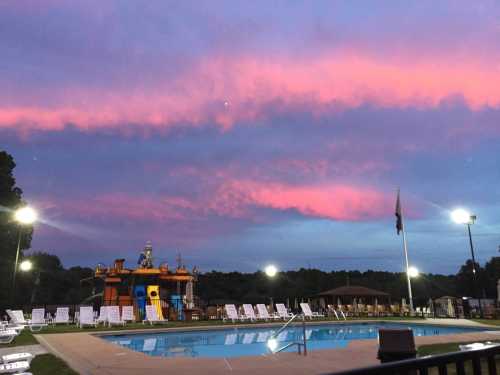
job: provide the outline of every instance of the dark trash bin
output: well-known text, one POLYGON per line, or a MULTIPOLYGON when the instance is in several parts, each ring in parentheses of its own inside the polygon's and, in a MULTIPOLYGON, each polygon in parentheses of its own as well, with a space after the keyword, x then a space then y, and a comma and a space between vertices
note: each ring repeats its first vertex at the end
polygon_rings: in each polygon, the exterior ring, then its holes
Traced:
POLYGON ((412 329, 380 329, 378 337, 379 342, 378 359, 383 363, 415 358, 416 358, 417 351, 416 351, 413 333, 412 329))

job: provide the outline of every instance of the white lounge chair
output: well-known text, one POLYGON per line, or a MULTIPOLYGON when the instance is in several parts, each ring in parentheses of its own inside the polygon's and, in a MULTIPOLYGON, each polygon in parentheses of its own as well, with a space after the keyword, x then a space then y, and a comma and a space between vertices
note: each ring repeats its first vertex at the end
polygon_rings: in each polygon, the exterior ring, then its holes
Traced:
POLYGON ((257 307, 258 315, 258 319, 265 320, 267 321, 268 320, 272 319, 265 305, 263 304, 257 304, 256 307, 257 307))
POLYGON ((227 317, 223 318, 223 321, 227 320, 231 320, 232 322, 245 320, 245 318, 240 316, 239 315, 236 308, 234 304, 226 304, 225 307, 225 309, 227 317))
POLYGON ((69 324, 70 319, 69 316, 69 307, 57 307, 56 311, 55 318, 53 321, 54 324, 69 324))
POLYGON ((243 306, 245 318, 250 320, 251 321, 256 321, 257 319, 255 312, 252 305, 250 304, 244 304, 243 306))
POLYGON ((2 362, 5 363, 9 363, 21 361, 26 361, 31 364, 31 360, 35 357, 30 353, 25 352, 21 352, 19 353, 15 353, 4 355, 2 357, 2 362))
POLYGON ((98 322, 96 323, 101 323, 106 324, 108 321, 108 310, 109 306, 100 306, 99 316, 98 317, 96 321, 98 322))
POLYGON ((119 306, 108 306, 107 313, 107 317, 108 324, 111 328, 112 325, 125 325, 125 321, 121 319, 119 306))
POLYGON ((133 306, 122 306, 122 313, 121 320, 125 322, 135 322, 136 319, 135 318, 133 306))
POLYGON ((29 369, 30 365, 31 364, 27 361, 17 361, 19 362, 14 362, 2 364, 0 364, 0 374, 20 373, 24 372, 29 369))
POLYGON ((93 308, 92 306, 80 306, 78 326, 82 328, 86 326, 91 326, 96 327, 98 323, 97 322, 94 317, 94 313, 93 308))
POLYGON ((47 324, 45 318, 45 310, 44 308, 41 308, 37 309, 32 309, 32 312, 31 319, 29 322, 29 327, 32 332, 40 331, 42 328, 47 326, 47 324))
POLYGON ((316 312, 312 312, 312 311, 308 303, 300 303, 300 306, 304 316, 307 318, 311 319, 316 318, 321 318, 325 316, 316 312))
POLYGON ((292 317, 293 317, 294 314, 289 313, 287 309, 284 304, 280 303, 277 303, 276 306, 279 318, 286 320, 292 317))
POLYGON ((28 324, 24 317, 23 312, 22 310, 6 310, 7 313, 10 319, 10 325, 14 325, 25 328, 28 324))
POLYGON ((152 325, 155 324, 160 324, 168 322, 168 320, 166 319, 160 319, 156 310, 156 306, 152 305, 146 305, 146 317, 143 321, 143 323, 148 322, 152 325))
POLYGON ((44 309, 34 309, 36 315, 35 319, 39 320, 40 311, 36 310, 44 310, 41 314, 43 323, 37 323, 31 324, 29 321, 25 320, 24 315, 22 310, 5 310, 9 316, 11 320, 11 324, 17 326, 16 330, 22 327, 29 327, 31 331, 40 331, 44 326, 48 326, 44 322, 44 313, 45 315, 44 309))
POLYGON ((13 329, 6 329, 0 331, 0 344, 8 344, 12 342, 19 334, 19 332, 13 329))

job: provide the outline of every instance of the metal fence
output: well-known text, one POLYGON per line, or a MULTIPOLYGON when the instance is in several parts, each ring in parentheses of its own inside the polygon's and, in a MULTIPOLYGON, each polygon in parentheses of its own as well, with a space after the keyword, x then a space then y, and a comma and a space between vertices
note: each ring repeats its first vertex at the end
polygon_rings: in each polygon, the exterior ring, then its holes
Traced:
POLYGON ((486 374, 491 375, 497 375, 498 363, 500 359, 500 344, 482 349, 477 349, 419 358, 388 363, 376 366, 334 373, 336 375, 384 375, 388 374, 401 375, 426 375, 436 373, 440 375, 456 374, 459 375, 471 374, 478 375, 486 374))

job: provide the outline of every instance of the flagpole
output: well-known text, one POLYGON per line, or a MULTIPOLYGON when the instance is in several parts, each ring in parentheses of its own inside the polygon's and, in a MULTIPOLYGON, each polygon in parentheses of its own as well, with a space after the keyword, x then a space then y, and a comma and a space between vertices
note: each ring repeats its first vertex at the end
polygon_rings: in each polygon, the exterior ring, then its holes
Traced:
POLYGON ((406 271, 407 283, 409 299, 410 309, 410 313, 412 317, 414 314, 414 309, 412 291, 411 283, 411 279, 409 273, 409 262, 407 245, 406 236, 406 232, 403 219, 402 220, 402 226, 404 254, 405 255, 406 271))

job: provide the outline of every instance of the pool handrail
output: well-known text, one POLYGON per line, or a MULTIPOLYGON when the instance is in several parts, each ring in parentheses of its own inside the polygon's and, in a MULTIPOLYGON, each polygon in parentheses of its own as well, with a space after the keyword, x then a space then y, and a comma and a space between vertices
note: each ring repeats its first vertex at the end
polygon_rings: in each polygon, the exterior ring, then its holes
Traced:
POLYGON ((299 316, 303 318, 302 324, 303 332, 303 341, 301 342, 295 341, 288 344, 276 350, 271 350, 272 353, 275 354, 280 352, 296 344, 298 348, 298 354, 301 354, 301 350, 303 346, 303 352, 305 357, 307 354, 306 337, 305 326, 306 322, 305 321, 305 316, 297 314, 292 314, 292 317, 278 330, 272 334, 268 341, 274 339, 290 325, 295 318, 299 316))

